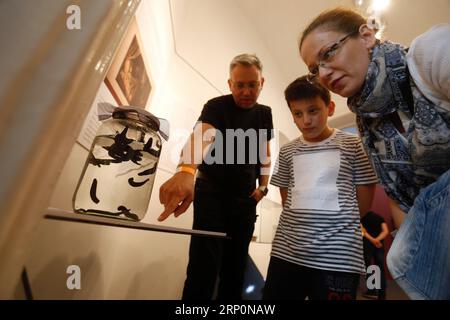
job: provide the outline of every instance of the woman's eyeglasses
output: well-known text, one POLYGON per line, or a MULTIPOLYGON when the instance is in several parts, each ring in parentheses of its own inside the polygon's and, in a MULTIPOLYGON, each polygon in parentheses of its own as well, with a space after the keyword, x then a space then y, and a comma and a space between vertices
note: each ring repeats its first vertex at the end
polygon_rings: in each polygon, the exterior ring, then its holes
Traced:
POLYGON ((359 33, 359 31, 356 31, 349 34, 348 34, 339 40, 337 41, 327 48, 323 49, 319 52, 319 57, 317 65, 309 69, 309 73, 307 77, 309 81, 314 81, 317 76, 318 76, 320 67, 326 67, 326 64, 331 61, 331 60, 336 54, 338 49, 342 47, 346 40, 355 35, 359 33))

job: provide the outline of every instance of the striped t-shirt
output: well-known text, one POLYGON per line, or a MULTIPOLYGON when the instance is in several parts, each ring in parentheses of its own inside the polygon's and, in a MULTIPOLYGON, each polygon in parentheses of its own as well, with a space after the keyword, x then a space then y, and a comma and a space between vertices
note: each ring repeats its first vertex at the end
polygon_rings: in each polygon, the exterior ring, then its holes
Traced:
POLYGON ((360 228, 360 218, 356 193, 356 185, 364 185, 378 182, 363 148, 359 137, 334 129, 333 134, 324 141, 313 143, 305 141, 302 137, 295 139, 282 147, 270 183, 275 186, 288 188, 287 199, 281 215, 273 243, 271 255, 293 263, 312 268, 344 272, 365 273, 364 267, 362 234, 360 228))

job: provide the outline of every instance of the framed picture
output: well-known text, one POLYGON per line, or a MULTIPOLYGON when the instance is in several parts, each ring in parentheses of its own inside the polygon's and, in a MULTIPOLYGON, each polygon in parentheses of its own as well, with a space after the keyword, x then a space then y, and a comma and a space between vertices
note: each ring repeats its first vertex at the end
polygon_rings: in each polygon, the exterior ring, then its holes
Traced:
POLYGON ((151 80, 148 71, 148 64, 144 55, 142 43, 138 29, 137 23, 135 18, 133 18, 113 60, 106 76, 105 82, 119 106, 126 105, 145 108, 152 89, 151 80))

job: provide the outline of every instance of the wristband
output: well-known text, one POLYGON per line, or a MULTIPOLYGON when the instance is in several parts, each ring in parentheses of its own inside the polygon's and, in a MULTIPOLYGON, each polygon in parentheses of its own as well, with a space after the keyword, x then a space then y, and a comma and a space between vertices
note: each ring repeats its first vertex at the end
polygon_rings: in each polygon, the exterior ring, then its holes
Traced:
POLYGON ((186 172, 191 174, 195 177, 196 169, 186 166, 180 166, 177 168, 177 172, 186 172))

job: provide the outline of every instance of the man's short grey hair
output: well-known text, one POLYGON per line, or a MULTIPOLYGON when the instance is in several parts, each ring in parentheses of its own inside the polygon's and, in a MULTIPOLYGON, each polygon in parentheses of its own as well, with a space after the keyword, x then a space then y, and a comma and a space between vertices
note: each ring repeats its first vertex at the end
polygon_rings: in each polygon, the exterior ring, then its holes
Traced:
POLYGON ((234 67, 238 65, 249 66, 247 67, 255 66, 258 70, 262 72, 262 64, 258 57, 254 54, 241 54, 235 57, 234 57, 230 64, 230 74, 234 67))

